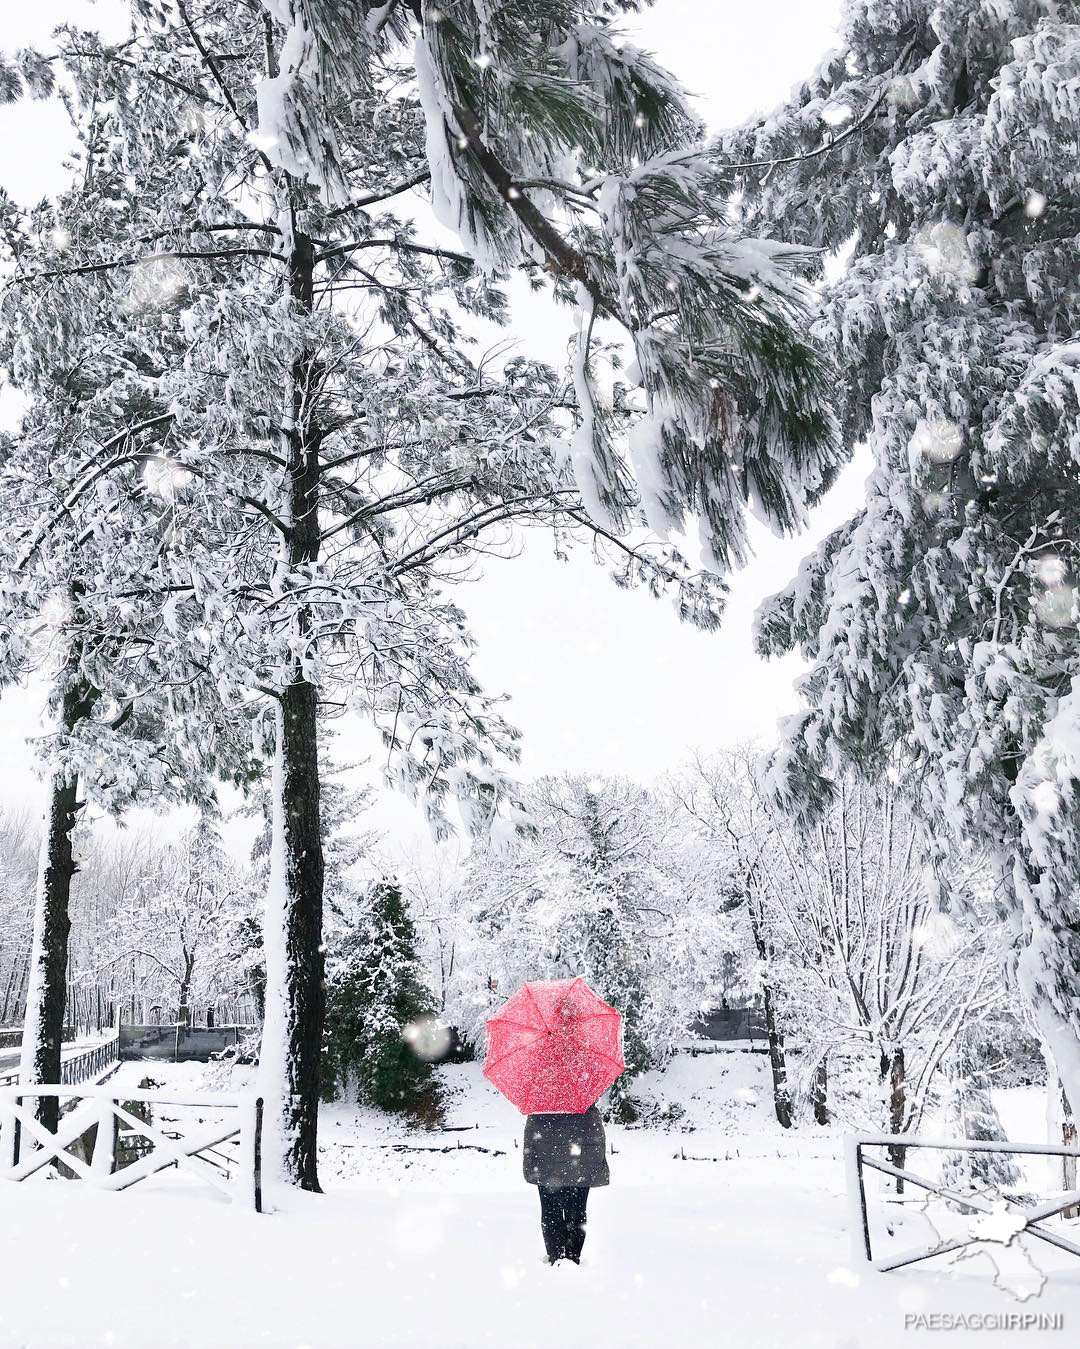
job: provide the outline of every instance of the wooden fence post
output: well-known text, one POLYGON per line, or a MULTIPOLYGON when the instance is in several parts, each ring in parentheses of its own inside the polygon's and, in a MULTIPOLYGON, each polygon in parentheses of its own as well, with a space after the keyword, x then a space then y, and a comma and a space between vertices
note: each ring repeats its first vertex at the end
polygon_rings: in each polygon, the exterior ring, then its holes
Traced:
POLYGON ((116 1151, 119 1134, 119 1120, 112 1109, 109 1101, 104 1099, 99 1102, 99 1115, 91 1163, 91 1171, 96 1176, 112 1174, 116 1166, 116 1151))

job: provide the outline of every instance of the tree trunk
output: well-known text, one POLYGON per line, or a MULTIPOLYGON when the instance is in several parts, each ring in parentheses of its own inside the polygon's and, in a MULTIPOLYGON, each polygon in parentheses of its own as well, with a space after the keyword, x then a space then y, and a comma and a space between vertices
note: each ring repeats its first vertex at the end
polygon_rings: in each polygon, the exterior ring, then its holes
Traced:
POLYGON ((0 1007, 0 1026, 7 1025, 12 1006, 12 995, 16 994, 15 1001, 17 1007, 18 997, 16 993, 16 985, 21 987, 22 979, 22 963, 17 955, 13 960, 7 981, 2 1007, 0 1007))
MULTIPOLYGON (((297 661, 279 698, 273 789, 274 807, 271 870, 264 934, 267 986, 261 1070, 265 1095, 279 1102, 276 1147, 274 1110, 268 1111, 270 1165, 275 1149, 282 1179, 308 1190, 319 1191, 317 1168, 317 1130, 325 998, 322 944, 323 872, 317 732, 317 692, 297 661)), ((287 533, 283 557, 290 572, 316 562, 320 548, 318 509, 319 438, 309 397, 316 368, 314 354, 304 351, 292 367, 291 403, 283 441, 287 460, 287 533)), ((296 231, 288 262, 289 295, 306 313, 312 310, 314 253, 310 239, 296 231)), ((296 616, 298 647, 310 625, 308 611, 299 609, 296 616)))
MULTIPOLYGON (((882 1051, 880 1058, 880 1078, 887 1091, 888 1131, 892 1134, 903 1134, 906 1112, 906 1085, 904 1049, 900 1046, 895 1046, 889 1051, 882 1051)), ((894 1167, 903 1168, 906 1160, 906 1150, 902 1145, 888 1148, 889 1161, 894 1167)), ((904 1181, 897 1177, 896 1184, 896 1194, 904 1193, 904 1181)))
POLYGON ((185 951, 183 957, 184 961, 183 976, 179 985, 177 1023, 184 1026, 191 1026, 191 1016, 190 993, 193 975, 194 961, 194 955, 185 951))
MULTIPOLYGON (((775 1115, 781 1127, 792 1128, 793 1114, 787 1077, 784 1035, 777 1022, 772 987, 766 980, 762 983, 764 1014, 772 1080, 775 1115)), ((748 909, 755 946, 764 967, 767 963, 768 951, 752 894, 748 899, 748 909)))
POLYGON ((823 1055, 816 1066, 813 1079, 811 1097, 815 1123, 823 1126, 829 1124, 828 1097, 828 1070, 827 1057, 823 1055))
POLYGON ((779 1028, 776 1020, 771 987, 766 984, 763 988, 764 1010, 772 1080, 775 1112, 779 1125, 788 1129, 793 1125, 792 1110, 786 1068, 786 1057, 783 1032, 779 1028))
MULTIPOLYGON (((22 1045, 20 1081, 25 1084, 60 1083, 61 1049, 67 993, 67 974, 71 879, 76 869, 71 841, 78 808, 78 782, 76 774, 62 771, 54 774, 50 786, 44 837, 42 841, 22 1045)), ((70 733, 92 708, 97 693, 78 678, 70 678, 63 697, 61 723, 63 733, 70 733)), ((58 1119, 58 1101, 54 1096, 36 1099, 35 1115, 45 1128, 55 1131, 58 1119)))

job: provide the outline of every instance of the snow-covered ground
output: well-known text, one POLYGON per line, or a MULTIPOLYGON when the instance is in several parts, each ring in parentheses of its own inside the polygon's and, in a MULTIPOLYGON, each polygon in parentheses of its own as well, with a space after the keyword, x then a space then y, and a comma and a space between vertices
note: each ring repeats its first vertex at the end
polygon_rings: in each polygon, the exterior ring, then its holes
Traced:
MULTIPOLYGON (((661 1109, 665 1098, 687 1112, 666 1127, 610 1128, 612 1185, 592 1194, 582 1267, 543 1265, 536 1194, 520 1177, 520 1119, 470 1064, 442 1070, 452 1097, 447 1132, 415 1134, 366 1112, 335 1106, 324 1111, 322 1172, 326 1195, 275 1194, 276 1212, 260 1217, 199 1186, 167 1176, 116 1196, 58 1180, 0 1186, 0 1346, 44 1346, 225 1349, 265 1346, 366 1349, 577 1349, 699 1349, 728 1343, 741 1349, 869 1349, 918 1343, 919 1330, 904 1328, 910 1314, 1061 1313, 1067 1335, 1080 1325, 1080 1261, 1031 1252, 1050 1277, 1041 1295, 1022 1304, 993 1285, 993 1269, 982 1259, 941 1273, 926 1265, 885 1275, 857 1267, 851 1256, 841 1139, 835 1133, 810 1127, 787 1135, 771 1120, 765 1059, 738 1053, 681 1059, 648 1084, 661 1109)), ((206 1069, 125 1064, 121 1079, 132 1086, 144 1075, 202 1090, 206 1069)), ((1007 1121, 1043 1138, 1040 1091, 1009 1093, 1007 1121)), ((1026 1344, 1029 1331, 979 1332, 980 1347, 1026 1344)))

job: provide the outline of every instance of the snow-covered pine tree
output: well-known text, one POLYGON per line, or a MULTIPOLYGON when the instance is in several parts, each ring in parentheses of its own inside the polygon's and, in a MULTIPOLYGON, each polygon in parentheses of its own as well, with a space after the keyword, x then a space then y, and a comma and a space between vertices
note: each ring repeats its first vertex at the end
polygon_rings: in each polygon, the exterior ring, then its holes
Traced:
POLYGON ((1076 883, 1080 860, 1080 663, 1076 611, 1080 495, 1077 243, 1080 34, 1075 5, 1049 0, 846 0, 839 48, 777 112, 721 139, 715 150, 741 200, 745 227, 830 251, 851 250, 844 275, 825 287, 815 331, 840 361, 840 417, 849 446, 866 439, 874 458, 864 508, 805 560, 795 581, 759 611, 758 644, 765 655, 800 647, 813 666, 801 685, 810 709, 787 722, 771 778, 778 797, 798 813, 827 800, 841 761, 902 774, 943 849, 956 839, 988 848, 996 862, 1002 910, 1020 979, 1073 1096, 1080 1092, 1080 930, 1076 883))
POLYGON ((191 589, 179 598, 206 672, 236 708, 268 707, 278 784, 266 948, 268 983, 263 1086, 283 1109, 271 1112, 268 1154, 293 1181, 315 1189, 321 1002, 322 870, 317 739, 318 712, 350 702, 383 733, 391 780, 427 800, 435 829, 445 829, 445 799, 463 797, 472 829, 514 816, 509 784, 492 759, 514 753, 514 736, 470 675, 464 617, 437 589, 515 524, 546 524, 563 543, 589 539, 622 581, 672 595, 682 616, 709 628, 719 620, 723 582, 691 568, 670 542, 638 540, 643 522, 665 532, 700 513, 706 553, 719 569, 743 558, 746 502, 786 530, 833 479, 839 458, 826 401, 828 370, 802 336, 804 255, 743 234, 717 205, 716 175, 682 93, 648 56, 616 41, 609 4, 406 5, 277 0, 260 13, 211 0, 133 0, 133 34, 120 51, 62 30, 57 52, 84 106, 108 106, 119 127, 105 148, 133 210, 122 237, 80 238, 62 268, 20 270, 17 292, 30 303, 75 275, 106 304, 138 282, 158 298, 181 295, 187 363, 161 386, 182 445, 179 516, 202 521, 185 556, 191 589), (463 326, 505 319, 506 304, 492 277, 514 266, 578 305, 580 330, 570 383, 534 361, 471 359, 463 326), (405 191, 430 180, 435 212, 464 231, 468 254, 423 239, 405 191), (611 318, 633 346, 632 390, 617 387, 610 404, 597 386, 611 318))
MULTIPOLYGON (((205 789, 211 774, 240 773, 244 753, 223 720, 213 687, 205 685, 173 601, 189 585, 173 568, 177 471, 170 454, 171 415, 161 401, 159 381, 180 350, 175 320, 159 306, 145 306, 134 293, 107 307, 79 277, 58 277, 81 238, 104 248, 125 236, 128 220, 117 174, 103 154, 113 115, 93 108, 78 118, 78 183, 58 200, 24 212, 0 193, 0 256, 18 272, 37 272, 55 279, 30 305, 14 284, 0 298, 0 362, 28 404, 17 433, 0 443, 0 506, 7 524, 0 541, 0 685, 33 676, 45 685, 51 729, 37 744, 50 781, 41 845, 21 1072, 23 1082, 58 1082, 66 994, 71 885, 77 867, 72 834, 88 807, 119 813, 136 801, 158 804, 184 799, 212 805, 205 789)), ((56 1100, 45 1096, 36 1105, 43 1123, 55 1122, 56 1100)))
POLYGON ((327 960, 327 1010, 324 1037, 324 1072, 322 1088, 326 1100, 347 1095, 381 1109, 434 1121, 438 1114, 439 1096, 430 1061, 414 1051, 413 1040, 423 1035, 424 1022, 434 1016, 434 997, 425 980, 418 953, 415 927, 400 886, 392 877, 375 881, 335 924, 327 960))

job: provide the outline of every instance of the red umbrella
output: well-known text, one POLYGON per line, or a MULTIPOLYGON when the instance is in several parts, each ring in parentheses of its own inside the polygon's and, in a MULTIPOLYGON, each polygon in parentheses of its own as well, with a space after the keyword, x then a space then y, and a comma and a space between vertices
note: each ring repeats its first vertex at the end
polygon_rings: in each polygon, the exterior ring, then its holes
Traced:
POLYGON ((522 1113, 584 1113, 625 1069, 620 1040, 621 1015, 604 1001, 581 978, 533 982, 523 985, 488 1022, 488 1047, 483 1073, 522 1113))

